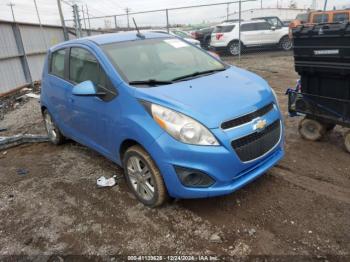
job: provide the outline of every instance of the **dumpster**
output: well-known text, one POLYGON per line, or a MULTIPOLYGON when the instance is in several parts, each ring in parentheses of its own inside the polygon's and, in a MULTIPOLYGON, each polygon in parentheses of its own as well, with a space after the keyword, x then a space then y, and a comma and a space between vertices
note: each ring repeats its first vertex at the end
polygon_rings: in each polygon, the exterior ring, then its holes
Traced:
MULTIPOLYGON (((337 125, 350 127, 350 23, 333 23, 331 24, 321 24, 306 26, 300 26, 293 30, 295 69, 300 76, 300 80, 296 89, 288 91, 289 97, 288 108, 291 115, 303 114, 306 117, 299 123, 299 131, 302 137, 311 140, 320 140, 325 134, 333 129, 337 125)), ((345 147, 350 153, 350 133, 349 131, 344 134, 345 147)))

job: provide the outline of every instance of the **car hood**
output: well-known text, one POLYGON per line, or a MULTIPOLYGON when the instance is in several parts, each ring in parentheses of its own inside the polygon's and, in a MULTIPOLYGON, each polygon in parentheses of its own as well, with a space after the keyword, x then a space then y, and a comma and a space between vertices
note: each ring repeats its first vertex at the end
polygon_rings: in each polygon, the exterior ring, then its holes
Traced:
POLYGON ((227 70, 209 75, 168 85, 164 85, 155 87, 135 88, 135 97, 139 99, 155 103, 175 110, 193 118, 197 120, 209 128, 216 128, 220 126, 221 122, 252 112, 269 103, 274 99, 271 89, 265 80, 258 76, 248 71, 234 67, 229 67, 227 70))

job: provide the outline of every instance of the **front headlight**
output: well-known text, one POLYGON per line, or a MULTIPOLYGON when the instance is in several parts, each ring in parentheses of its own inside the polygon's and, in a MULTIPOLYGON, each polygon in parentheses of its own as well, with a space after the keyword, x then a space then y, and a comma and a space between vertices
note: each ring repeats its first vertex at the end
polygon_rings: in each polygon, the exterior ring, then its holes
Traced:
POLYGON ((155 104, 151 104, 145 103, 154 120, 158 123, 160 127, 177 140, 187 144, 200 145, 211 145, 215 146, 219 145, 218 141, 208 129, 198 122, 191 118, 185 115, 165 107, 155 104))

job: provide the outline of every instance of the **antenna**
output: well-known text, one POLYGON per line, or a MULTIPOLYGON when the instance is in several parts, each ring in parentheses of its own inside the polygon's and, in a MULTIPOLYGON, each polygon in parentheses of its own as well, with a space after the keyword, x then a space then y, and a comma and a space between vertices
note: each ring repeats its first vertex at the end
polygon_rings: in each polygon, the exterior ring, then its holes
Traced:
POLYGON ((142 34, 141 34, 139 30, 135 20, 133 16, 133 22, 137 31, 137 32, 136 36, 142 39, 143 39, 146 37, 142 34))

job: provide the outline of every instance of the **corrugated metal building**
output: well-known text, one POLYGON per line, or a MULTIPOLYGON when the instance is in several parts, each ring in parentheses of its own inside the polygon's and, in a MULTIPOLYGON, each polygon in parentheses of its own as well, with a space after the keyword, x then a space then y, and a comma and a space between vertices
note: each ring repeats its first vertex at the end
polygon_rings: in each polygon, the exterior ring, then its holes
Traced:
MULTIPOLYGON (((16 23, 5 21, 0 21, 0 96, 36 81, 40 80, 45 56, 46 52, 49 47, 58 43, 64 41, 63 29, 59 26, 42 25, 42 30, 38 24, 20 23, 16 23)), ((72 34, 70 33, 68 38, 72 39, 76 37, 72 34)), ((97 34, 102 32, 94 31, 90 34, 97 34)), ((87 31, 83 33, 87 36, 87 31)))

